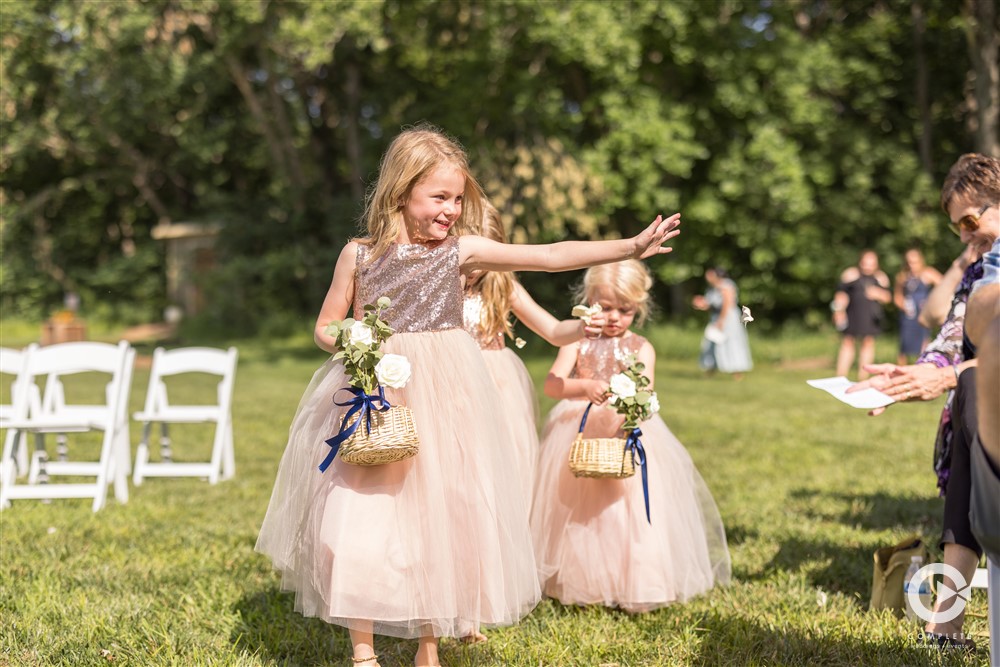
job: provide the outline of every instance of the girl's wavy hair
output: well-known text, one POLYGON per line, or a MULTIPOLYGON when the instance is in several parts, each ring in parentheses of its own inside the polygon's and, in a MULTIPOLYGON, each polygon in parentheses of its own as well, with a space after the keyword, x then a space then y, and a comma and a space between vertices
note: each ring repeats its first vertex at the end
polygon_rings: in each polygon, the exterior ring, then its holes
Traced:
POLYGON ((367 231, 367 237, 353 240, 373 246, 368 258, 373 261, 384 254, 391 244, 395 242, 404 224, 403 209, 414 187, 425 179, 437 168, 447 165, 459 170, 466 178, 461 214, 449 232, 458 235, 469 233, 476 227, 483 214, 483 191, 471 173, 466 153, 457 141, 429 124, 421 124, 407 129, 394 138, 381 160, 378 178, 367 194, 365 209, 362 219, 367 231))
MULTIPOLYGON (((485 271, 469 287, 469 291, 480 294, 484 307, 481 325, 485 334, 492 337, 501 332, 512 338, 513 330, 510 319, 511 307, 511 299, 515 279, 512 272, 485 271)), ((478 231, 479 235, 502 244, 507 241, 506 230, 498 210, 488 201, 484 201, 484 213, 481 227, 478 231)))
POLYGON ((997 158, 975 153, 961 155, 951 167, 945 179, 941 193, 941 207, 947 213, 951 201, 956 197, 966 197, 982 204, 1000 204, 1000 162, 997 158))
POLYGON ((587 270, 581 283, 575 291, 576 302, 591 304, 598 288, 607 287, 624 303, 632 304, 636 309, 636 324, 642 325, 650 313, 650 291, 653 285, 653 280, 646 266, 640 260, 630 259, 619 262, 595 266, 587 270))

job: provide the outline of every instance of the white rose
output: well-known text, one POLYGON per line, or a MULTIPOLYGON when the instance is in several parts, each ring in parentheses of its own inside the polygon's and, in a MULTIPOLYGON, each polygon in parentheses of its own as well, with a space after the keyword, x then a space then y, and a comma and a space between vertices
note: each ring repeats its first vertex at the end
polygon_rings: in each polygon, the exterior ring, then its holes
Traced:
POLYGON ((385 354, 375 367, 375 371, 376 377, 380 385, 395 389, 399 389, 405 386, 410 379, 411 375, 411 364, 405 356, 394 354, 385 354))
POLYGON ((367 325, 362 322, 355 322, 348 331, 348 340, 350 344, 355 345, 362 343, 370 346, 374 341, 373 330, 367 325))
POLYGON ((616 405, 619 399, 618 395, 612 394, 611 395, 608 399, 608 402, 612 405, 616 405))
POLYGON ((629 398, 635 396, 637 388, 634 381, 624 374, 616 374, 610 378, 610 388, 613 393, 621 398, 629 398))
POLYGON ((650 398, 648 404, 649 408, 652 413, 655 413, 659 411, 660 407, 656 393, 653 393, 650 398))

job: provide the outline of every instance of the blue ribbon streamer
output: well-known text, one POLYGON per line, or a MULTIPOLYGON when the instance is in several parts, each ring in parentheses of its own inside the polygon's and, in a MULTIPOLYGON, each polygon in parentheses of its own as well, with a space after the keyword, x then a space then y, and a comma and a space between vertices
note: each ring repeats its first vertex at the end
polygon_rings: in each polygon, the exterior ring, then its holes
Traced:
POLYGON ((319 467, 320 472, 325 472, 332 462, 339 450, 341 444, 353 435, 363 419, 366 423, 366 431, 370 432, 372 411, 385 411, 392 407, 385 397, 384 388, 380 386, 377 394, 367 395, 363 388, 351 387, 342 388, 334 394, 334 401, 335 405, 344 407, 351 406, 343 418, 339 433, 335 436, 325 441, 332 449, 319 467), (346 402, 337 402, 336 395, 341 391, 348 391, 354 397, 346 402), (358 420, 349 425, 352 416, 360 411, 362 413, 358 420))
POLYGON ((648 486, 648 482, 645 451, 640 439, 643 432, 637 427, 630 431, 626 439, 625 446, 625 451, 631 453, 633 465, 638 465, 641 469, 641 474, 647 522, 651 524, 648 486))

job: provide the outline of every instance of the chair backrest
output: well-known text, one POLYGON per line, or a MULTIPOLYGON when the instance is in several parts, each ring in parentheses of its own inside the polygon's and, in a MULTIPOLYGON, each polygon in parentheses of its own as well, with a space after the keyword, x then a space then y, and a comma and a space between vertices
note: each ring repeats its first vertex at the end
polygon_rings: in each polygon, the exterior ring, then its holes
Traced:
POLYGON ((0 347, 0 374, 14 376, 10 388, 10 404, 0 404, 0 420, 15 418, 24 418, 27 413, 27 406, 31 399, 30 394, 38 395, 38 388, 33 382, 27 381, 27 365, 29 357, 37 348, 37 344, 32 344, 22 350, 0 347))
POLYGON ((188 373, 202 373, 220 376, 217 392, 218 406, 227 406, 231 403, 238 353, 234 346, 224 350, 215 348, 197 347, 170 349, 156 348, 153 357, 150 378, 145 407, 146 412, 150 413, 169 406, 166 384, 163 379, 170 376, 188 373))
POLYGON ((33 384, 40 378, 45 377, 45 389, 40 401, 36 399, 29 402, 29 413, 32 418, 62 414, 68 410, 72 411, 87 410, 92 411, 103 410, 118 417, 125 406, 123 395, 127 393, 131 377, 130 361, 134 359, 134 352, 127 342, 123 341, 116 345, 96 342, 70 342, 39 348, 30 355, 26 365, 27 377, 33 384), (102 405, 86 404, 67 404, 64 385, 61 379, 66 376, 91 372, 102 373, 110 376, 105 388, 105 399, 102 405))

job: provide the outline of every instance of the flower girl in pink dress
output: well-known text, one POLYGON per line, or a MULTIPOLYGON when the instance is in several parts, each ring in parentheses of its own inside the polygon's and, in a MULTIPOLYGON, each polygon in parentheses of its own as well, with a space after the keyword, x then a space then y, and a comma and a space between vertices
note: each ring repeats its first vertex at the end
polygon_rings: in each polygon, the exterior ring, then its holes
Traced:
MULTIPOLYGON (((552 345, 558 347, 580 340, 587 331, 598 335, 604 323, 603 315, 599 314, 592 318, 589 325, 578 319, 558 320, 535 302, 527 291, 510 272, 475 272, 466 283, 464 309, 465 328, 480 346, 487 367, 500 392, 501 412, 508 416, 513 437, 510 447, 510 462, 519 469, 524 490, 525 501, 530 504, 534 484, 538 450, 536 390, 532 379, 520 357, 505 344, 505 336, 514 337, 509 317, 511 313, 530 329, 552 345)), ((506 243, 506 233, 499 212, 491 203, 486 202, 484 220, 480 235, 501 243, 506 243)))
POLYGON ((409 358, 413 376, 403 389, 385 391, 390 403, 411 408, 420 440, 419 454, 406 460, 374 467, 351 466, 337 456, 323 474, 316 469, 331 449, 323 441, 337 433, 346 409, 332 403, 335 392, 349 384, 342 359, 330 359, 316 372, 298 407, 256 547, 281 571, 283 588, 294 591, 297 611, 350 629, 355 664, 376 667, 373 633, 419 638, 416 665, 438 665, 438 638, 469 636, 484 626, 512 624, 529 612, 540 598, 519 472, 507 460, 511 438, 506 416, 498 410, 499 396, 477 345, 462 326, 463 277, 473 270, 568 270, 627 257, 650 256, 670 250, 662 244, 677 234, 678 216, 657 219, 636 238, 612 241, 559 243, 547 246, 508 245, 465 234, 482 215, 483 197, 460 146, 433 128, 417 127, 397 135, 383 157, 377 182, 368 199, 365 216, 369 236, 349 242, 340 254, 314 331, 318 347, 335 353, 335 339, 325 333, 327 325, 387 296, 391 301, 384 318, 395 331, 381 349, 409 358))
POLYGON ((643 263, 633 260, 591 268, 585 275, 581 297, 587 304, 601 304, 606 321, 602 336, 562 347, 545 382, 546 395, 562 400, 551 410, 543 431, 539 467, 531 513, 531 530, 543 593, 565 604, 599 604, 638 613, 682 601, 730 580, 730 563, 723 525, 714 500, 685 449, 657 414, 640 424, 647 466, 649 520, 640 471, 625 479, 576 478, 568 467, 569 451, 589 402, 594 404, 585 423, 584 438, 619 436, 624 418, 606 403, 611 377, 622 372, 630 355, 645 365, 645 373, 652 382, 656 351, 646 339, 628 330, 636 318, 641 322, 647 313, 651 280, 643 263))

